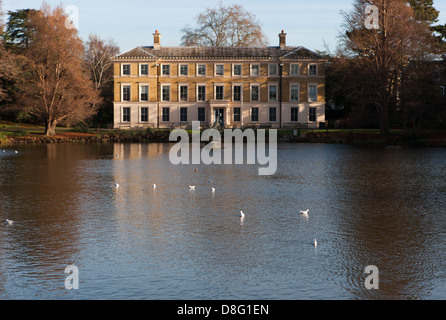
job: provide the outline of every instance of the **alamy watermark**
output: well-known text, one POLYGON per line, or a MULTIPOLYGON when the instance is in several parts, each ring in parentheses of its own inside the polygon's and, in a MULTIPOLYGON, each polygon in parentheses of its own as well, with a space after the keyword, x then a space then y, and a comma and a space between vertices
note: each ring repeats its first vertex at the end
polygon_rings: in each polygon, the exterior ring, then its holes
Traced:
POLYGON ((78 7, 73 5, 66 6, 64 10, 67 15, 67 17, 65 21, 65 27, 68 29, 75 29, 79 30, 79 11, 78 7))
POLYGON ((259 167, 258 172, 259 175, 274 175, 277 170, 277 129, 269 130, 268 144, 266 141, 266 130, 262 129, 255 130, 251 129, 223 129, 224 146, 222 143, 222 136, 219 130, 211 129, 204 130, 201 134, 200 127, 200 122, 194 121, 192 124, 192 140, 187 131, 182 129, 176 129, 171 132, 169 139, 172 142, 178 141, 170 150, 169 157, 171 163, 175 165, 184 164, 203 164, 207 165, 216 164, 247 164, 252 165, 257 164, 264 167, 259 167), (244 163, 244 146, 246 146, 246 163, 244 163), (201 142, 210 142, 202 148, 201 147, 201 142), (266 152, 266 145, 268 145, 268 152, 266 152))
POLYGON ((366 277, 364 285, 365 285, 366 289, 371 290, 373 289, 378 290, 379 288, 379 271, 377 267, 373 265, 372 265, 365 267, 365 273, 369 275, 366 277))
POLYGON ((366 29, 370 30, 375 29, 375 30, 379 29, 379 12, 378 8, 374 5, 368 5, 365 9, 365 13, 367 17, 364 22, 366 29))
POLYGON ((65 279, 65 289, 70 290, 78 290, 79 288, 79 271, 78 267, 73 265, 70 265, 66 267, 64 272, 65 274, 69 274, 65 279))

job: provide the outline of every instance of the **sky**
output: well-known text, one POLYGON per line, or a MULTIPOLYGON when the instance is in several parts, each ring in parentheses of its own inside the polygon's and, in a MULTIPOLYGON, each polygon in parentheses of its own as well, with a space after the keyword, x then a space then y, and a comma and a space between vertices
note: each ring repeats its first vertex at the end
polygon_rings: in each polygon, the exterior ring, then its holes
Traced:
MULTIPOLYGON (((179 46, 181 41, 181 31, 186 25, 195 26, 195 17, 206 8, 215 8, 220 0, 170 0, 166 1, 154 0, 56 0, 45 1, 52 7, 60 5, 65 8, 75 8, 78 13, 78 24, 79 34, 82 39, 86 40, 90 34, 98 34, 104 39, 112 39, 118 44, 122 53, 138 46, 153 46, 153 34, 157 29, 162 34, 161 45, 166 46, 179 46)), ((341 11, 351 11, 353 0, 274 0, 221 0, 224 5, 238 4, 243 5, 246 10, 254 14, 261 24, 270 46, 276 46, 279 42, 278 34, 283 30, 287 33, 287 45, 294 46, 303 46, 311 50, 325 50, 325 43, 331 52, 335 51, 342 22, 341 11)), ((28 8, 39 9, 43 2, 39 0, 2 0, 4 12, 28 8)), ((446 24, 446 0, 434 0, 434 7, 440 11, 439 24, 446 24)))

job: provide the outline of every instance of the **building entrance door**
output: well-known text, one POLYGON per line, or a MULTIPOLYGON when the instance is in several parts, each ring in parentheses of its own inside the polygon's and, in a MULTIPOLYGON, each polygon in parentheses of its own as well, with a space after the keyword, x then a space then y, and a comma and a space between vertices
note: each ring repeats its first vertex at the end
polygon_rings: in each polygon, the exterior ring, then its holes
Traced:
POLYGON ((215 108, 214 111, 214 122, 218 120, 216 119, 219 119, 219 123, 220 127, 224 127, 224 108, 215 108))

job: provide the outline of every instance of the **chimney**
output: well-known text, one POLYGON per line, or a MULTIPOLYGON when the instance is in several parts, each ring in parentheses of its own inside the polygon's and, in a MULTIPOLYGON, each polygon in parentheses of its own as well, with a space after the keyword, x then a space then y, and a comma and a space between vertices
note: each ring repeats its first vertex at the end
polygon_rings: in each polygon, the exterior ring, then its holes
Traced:
POLYGON ((284 33, 284 30, 281 30, 283 31, 279 34, 280 44, 280 49, 285 49, 286 45, 286 35, 288 34, 284 33))
POLYGON ((161 47, 160 38, 161 40, 161 35, 157 29, 153 35, 154 37, 154 49, 159 49, 161 47))

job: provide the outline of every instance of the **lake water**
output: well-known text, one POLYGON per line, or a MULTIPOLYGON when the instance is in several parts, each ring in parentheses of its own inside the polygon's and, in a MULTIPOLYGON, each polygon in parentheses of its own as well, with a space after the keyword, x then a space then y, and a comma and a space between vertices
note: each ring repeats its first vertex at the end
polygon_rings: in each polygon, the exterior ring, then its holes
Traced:
POLYGON ((364 299, 446 299, 446 149, 377 147, 313 144, 280 144, 278 152, 278 170, 274 176, 259 176, 255 165, 170 165, 168 144, 52 144, 16 147, 0 153, 0 299, 105 299, 196 300, 233 299, 237 300, 364 299), (79 290, 65 289, 65 267, 75 265, 79 271, 79 290), (365 267, 375 265, 379 271, 379 290, 367 290, 365 267), (298 214, 303 209, 310 209, 308 219, 298 214), (239 214, 241 209, 247 215, 242 224, 239 214), (2 223, 7 219, 15 220, 13 226, 2 223), (313 247, 312 238, 317 238, 318 246, 313 247), (191 183, 197 187, 195 191, 188 190, 191 183))

